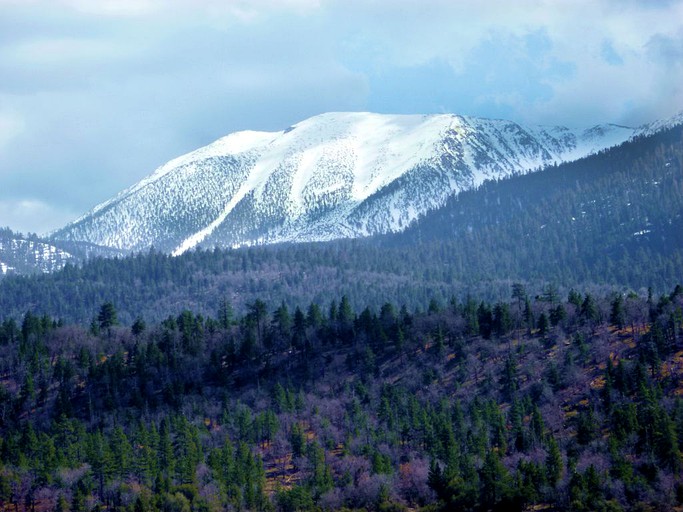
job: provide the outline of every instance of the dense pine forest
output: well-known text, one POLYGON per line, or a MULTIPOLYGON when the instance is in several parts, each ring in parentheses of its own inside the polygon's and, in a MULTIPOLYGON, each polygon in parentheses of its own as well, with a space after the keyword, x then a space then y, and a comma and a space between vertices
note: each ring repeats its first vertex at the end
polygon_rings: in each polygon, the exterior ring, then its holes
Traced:
POLYGON ((377 308, 353 303, 346 297, 290 309, 286 304, 252 300, 239 315, 225 299, 212 317, 182 309, 158 322, 120 322, 116 302, 105 301, 91 312, 92 322, 80 324, 27 312, 18 320, 6 316, 0 328, 0 510, 119 510, 142 511, 278 510, 669 510, 683 505, 681 446, 683 442, 683 289, 680 285, 661 295, 610 293, 602 296, 574 289, 563 295, 552 285, 531 296, 523 284, 513 283, 503 299, 491 303, 472 295, 432 300, 422 313, 388 302, 377 308))

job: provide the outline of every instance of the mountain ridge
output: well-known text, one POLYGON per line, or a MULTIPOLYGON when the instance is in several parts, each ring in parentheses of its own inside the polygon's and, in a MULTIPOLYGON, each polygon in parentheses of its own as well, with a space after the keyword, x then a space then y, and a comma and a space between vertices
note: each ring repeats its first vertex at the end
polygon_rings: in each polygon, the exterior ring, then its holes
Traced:
POLYGON ((318 115, 276 132, 241 131, 232 133, 203 147, 167 162, 143 179, 51 235, 54 240, 82 241, 127 251, 143 250, 152 247, 177 255, 195 247, 231 247, 282 242, 321 241, 401 231, 422 214, 442 206, 449 196, 479 185, 484 181, 526 172, 577 159, 631 139, 641 133, 663 129, 669 121, 661 121, 635 129, 607 123, 582 130, 558 126, 524 126, 510 121, 445 114, 431 115, 396 115, 334 112, 318 115))
POLYGON ((0 228, 0 278, 10 274, 33 273, 50 273, 63 268, 66 263, 74 261, 74 255, 63 248, 54 245, 33 235, 27 237, 19 233, 15 233, 8 228, 0 228))

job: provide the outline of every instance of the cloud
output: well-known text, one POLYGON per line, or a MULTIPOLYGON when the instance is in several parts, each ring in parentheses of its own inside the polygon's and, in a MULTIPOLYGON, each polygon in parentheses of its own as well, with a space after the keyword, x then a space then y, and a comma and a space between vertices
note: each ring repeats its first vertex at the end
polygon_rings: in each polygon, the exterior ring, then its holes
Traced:
MULTIPOLYGON (((78 214, 131 185, 169 159, 238 129, 278 130, 322 111, 363 110, 398 113, 453 112, 534 122, 586 125, 604 121, 637 124, 668 115, 683 108, 683 34, 683 2, 580 0, 559 3, 555 0, 487 1, 397 0, 0 0, 0 179, 0 200, 7 204, 43 204, 57 212, 78 214)), ((48 223, 25 207, 26 218, 48 223)), ((31 231, 45 231, 39 223, 31 231)))
POLYGON ((4 113, 0 111, 0 156, 7 149, 11 141, 21 134, 24 128, 23 120, 18 116, 16 114, 4 113))
POLYGON ((611 41, 605 40, 602 45, 601 50, 601 54, 603 59, 609 64, 618 66, 619 65, 623 65, 624 61, 619 54, 615 49, 611 41))
MULTIPOLYGON (((80 213, 132 184, 169 159, 207 143, 231 131, 250 128, 277 130, 326 110, 355 110, 363 106, 368 87, 364 78, 328 56, 330 45, 309 46, 307 40, 297 36, 306 30, 296 9, 289 24, 263 20, 255 24, 239 24, 229 29, 206 26, 186 25, 155 27, 156 21, 138 25, 118 18, 98 35, 85 31, 69 37, 54 29, 48 37, 23 38, 0 47, 0 75, 10 78, 0 83, 0 103, 21 113, 25 129, 13 138, 13 149, 0 165, 0 200, 13 201, 31 199, 42 203, 69 206, 64 210, 80 213), (126 37, 114 37, 124 25, 126 37)), ((0 123, 0 141, 7 130, 0 123)), ((34 231, 45 231, 39 226, 33 226, 34 231)))
MULTIPOLYGON (((628 2, 581 0, 560 3, 555 1, 475 2, 466 0, 461 2, 396 2, 393 9, 384 2, 352 2, 352 27, 346 45, 349 51, 346 62, 354 63, 370 76, 416 74, 444 63, 451 67, 454 104, 467 106, 469 112, 480 109, 487 114, 498 107, 519 120, 578 124, 612 121, 642 123, 681 109, 680 94, 663 94, 659 83, 682 84, 683 76, 679 70, 664 62, 653 61, 650 54, 656 45, 658 52, 669 52, 671 63, 679 46, 677 36, 683 25, 683 2, 628 2), (586 106, 577 110, 577 104, 584 101, 586 106)), ((430 95, 428 73, 418 94, 430 95)), ((340 11, 349 3, 336 4, 340 11)))
POLYGON ((10 227, 13 231, 25 234, 30 232, 35 233, 35 226, 41 226, 43 232, 53 230, 64 225, 73 218, 75 212, 53 207, 43 202, 29 199, 30 200, 0 200, 0 227, 10 227))
POLYGON ((27 6, 33 9, 53 7, 60 10, 65 10, 92 16, 115 18, 143 18, 162 15, 172 12, 186 14, 190 12, 205 12, 212 16, 228 16, 236 18, 242 21, 251 20, 265 12, 284 9, 304 12, 319 6, 319 2, 315 0, 0 0, 0 7, 8 7, 27 6))

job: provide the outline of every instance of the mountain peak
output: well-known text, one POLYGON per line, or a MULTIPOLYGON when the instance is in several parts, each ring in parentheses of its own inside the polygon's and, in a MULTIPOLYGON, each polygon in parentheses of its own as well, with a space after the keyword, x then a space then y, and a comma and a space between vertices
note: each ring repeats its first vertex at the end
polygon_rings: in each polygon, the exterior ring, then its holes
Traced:
POLYGON ((523 126, 514 122, 447 114, 419 115, 393 115, 364 112, 328 112, 304 120, 278 132, 242 131, 229 134, 208 145, 166 163, 139 182, 52 235, 56 239, 85 242, 132 251, 154 247, 177 254, 198 246, 234 246, 293 241, 314 241, 400 231, 420 215, 443 205, 448 196, 479 185, 485 180, 525 172, 576 159, 628 140, 643 130, 608 124, 579 130, 558 126, 523 126))

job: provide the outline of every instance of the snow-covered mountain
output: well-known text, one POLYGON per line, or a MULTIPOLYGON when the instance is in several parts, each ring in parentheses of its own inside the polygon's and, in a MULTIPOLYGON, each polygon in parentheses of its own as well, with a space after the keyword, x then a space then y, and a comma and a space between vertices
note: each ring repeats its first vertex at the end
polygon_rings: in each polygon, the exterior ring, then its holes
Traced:
POLYGON ((443 205, 448 196, 481 184, 484 180, 537 170, 553 164, 574 160, 623 142, 647 130, 660 130, 667 125, 632 128, 608 124, 580 130, 557 126, 522 126, 513 122, 452 115, 384 115, 368 113, 327 113, 307 119, 281 132, 235 132, 207 146, 168 162, 143 180, 53 234, 55 240, 82 241, 132 252, 150 247, 178 254, 198 246, 234 246, 293 241, 321 241, 345 237, 357 237, 402 230, 420 215, 443 205))
POLYGON ((7 229, 0 229, 0 278, 10 274, 47 273, 61 269, 68 261, 74 261, 74 257, 69 253, 51 244, 33 237, 26 238, 7 229))

